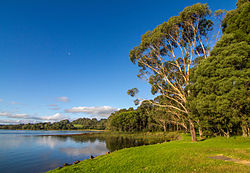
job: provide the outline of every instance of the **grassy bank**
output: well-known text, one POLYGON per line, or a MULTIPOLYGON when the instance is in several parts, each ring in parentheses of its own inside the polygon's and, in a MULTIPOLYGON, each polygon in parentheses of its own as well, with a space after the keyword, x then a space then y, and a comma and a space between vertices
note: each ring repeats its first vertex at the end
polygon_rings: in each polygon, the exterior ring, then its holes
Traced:
POLYGON ((50 171, 50 173, 63 172, 108 172, 106 173, 115 172, 215 172, 250 172, 250 167, 246 165, 222 160, 211 159, 210 157, 220 154, 232 158, 250 161, 250 138, 234 137, 228 139, 220 137, 209 139, 195 143, 191 142, 189 137, 184 135, 181 140, 152 145, 123 149, 112 153, 108 155, 99 156, 91 160, 90 159, 82 161, 78 164, 57 169, 50 171))

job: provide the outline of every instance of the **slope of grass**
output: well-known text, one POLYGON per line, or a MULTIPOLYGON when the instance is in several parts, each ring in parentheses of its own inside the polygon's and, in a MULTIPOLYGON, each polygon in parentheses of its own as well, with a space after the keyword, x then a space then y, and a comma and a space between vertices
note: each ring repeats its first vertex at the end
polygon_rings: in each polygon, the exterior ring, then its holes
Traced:
POLYGON ((175 172, 207 172, 211 173, 224 172, 250 172, 250 168, 249 166, 221 160, 215 160, 208 157, 222 154, 229 157, 246 160, 250 161, 250 138, 234 137, 228 139, 221 137, 213 138, 195 143, 191 142, 187 136, 183 136, 181 140, 152 145, 123 149, 112 153, 108 155, 99 156, 91 160, 90 159, 82 161, 78 164, 57 169, 50 171, 50 173, 63 172, 104 172, 108 173, 113 172, 175 172))

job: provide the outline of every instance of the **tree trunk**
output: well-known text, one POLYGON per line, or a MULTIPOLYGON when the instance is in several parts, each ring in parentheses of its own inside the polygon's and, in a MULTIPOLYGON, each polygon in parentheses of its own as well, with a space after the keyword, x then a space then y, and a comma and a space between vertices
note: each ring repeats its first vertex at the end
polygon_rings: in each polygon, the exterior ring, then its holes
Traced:
POLYGON ((190 131, 193 143, 194 142, 196 142, 197 141, 195 129, 193 122, 190 120, 189 119, 190 131))
POLYGON ((197 121, 199 133, 201 140, 203 137, 203 133, 202 128, 199 122, 199 120, 197 121))
POLYGON ((165 133, 166 131, 166 125, 164 123, 163 127, 165 133))
POLYGON ((203 132, 201 126, 199 126, 199 133, 201 140, 203 137, 203 132))
POLYGON ((248 135, 248 133, 247 130, 248 132, 247 127, 246 125, 242 125, 242 133, 243 137, 247 137, 248 135))
POLYGON ((229 138, 230 136, 228 129, 226 129, 226 133, 223 129, 220 130, 223 132, 224 136, 225 137, 229 138))

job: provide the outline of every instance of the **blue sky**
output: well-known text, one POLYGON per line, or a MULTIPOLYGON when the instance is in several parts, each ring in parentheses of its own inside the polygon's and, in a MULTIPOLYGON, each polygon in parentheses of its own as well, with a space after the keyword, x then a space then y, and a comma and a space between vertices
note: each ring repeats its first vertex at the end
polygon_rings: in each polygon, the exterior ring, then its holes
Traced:
POLYGON ((103 0, 42 0, 30 1, 26 0, 20 1, 9 0, 0 2, 0 77, 1 81, 0 90, 0 123, 9 122, 31 122, 51 120, 59 120, 64 118, 73 119, 80 117, 105 117, 110 112, 122 108, 134 107, 133 100, 126 93, 129 88, 138 87, 143 98, 153 98, 150 94, 150 85, 136 77, 138 68, 130 62, 128 55, 130 50, 139 44, 141 35, 165 21, 170 17, 176 15, 186 7, 199 2, 208 4, 213 11, 217 9, 224 9, 228 10, 236 8, 236 0, 170 0, 123 0, 119 1, 103 0))

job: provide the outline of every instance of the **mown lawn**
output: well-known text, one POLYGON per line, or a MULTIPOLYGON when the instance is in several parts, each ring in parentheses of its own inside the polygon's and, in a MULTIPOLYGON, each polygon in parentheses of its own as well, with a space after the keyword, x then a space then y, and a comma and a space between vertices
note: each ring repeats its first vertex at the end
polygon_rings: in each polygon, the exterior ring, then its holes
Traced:
POLYGON ((250 173, 250 166, 235 163, 227 161, 210 159, 209 157, 221 154, 232 158, 250 161, 250 138, 236 137, 232 137, 228 139, 223 137, 210 138, 196 143, 191 142, 189 136, 183 135, 181 140, 152 145, 123 149, 112 153, 108 155, 99 156, 92 160, 85 160, 75 165, 60 168, 50 171, 50 173, 63 172, 104 172, 108 173, 115 172, 121 172, 119 173, 129 172, 204 172, 215 173, 220 172, 237 172, 250 173))

